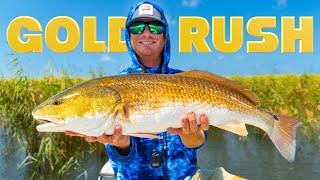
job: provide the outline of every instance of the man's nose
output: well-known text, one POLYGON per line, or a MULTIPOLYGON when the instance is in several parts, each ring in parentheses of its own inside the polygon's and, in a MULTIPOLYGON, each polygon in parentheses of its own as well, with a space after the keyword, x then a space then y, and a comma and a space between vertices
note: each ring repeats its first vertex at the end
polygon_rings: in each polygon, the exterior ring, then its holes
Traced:
POLYGON ((152 33, 150 31, 149 26, 146 25, 146 26, 142 34, 143 35, 151 35, 152 33))

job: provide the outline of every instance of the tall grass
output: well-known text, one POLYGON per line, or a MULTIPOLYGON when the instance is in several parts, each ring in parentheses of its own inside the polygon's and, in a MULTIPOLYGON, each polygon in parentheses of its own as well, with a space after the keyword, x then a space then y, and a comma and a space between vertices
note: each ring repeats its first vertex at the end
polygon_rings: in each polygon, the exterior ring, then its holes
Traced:
POLYGON ((38 80, 29 79, 24 75, 16 58, 12 62, 16 73, 13 79, 0 80, 0 120, 1 126, 8 135, 13 137, 16 141, 22 144, 26 151, 27 156, 24 161, 20 163, 19 167, 27 166, 29 170, 26 176, 31 179, 48 178, 59 178, 63 177, 73 170, 83 171, 86 176, 86 171, 80 166, 78 158, 84 156, 84 152, 90 152, 97 151, 103 154, 104 152, 104 147, 100 144, 89 144, 82 139, 84 138, 71 138, 61 133, 37 133, 36 128, 37 122, 32 118, 31 111, 36 105, 53 95, 84 80, 83 78, 70 78, 66 72, 60 77, 48 76, 38 80))
POLYGON ((302 75, 276 75, 278 76, 270 75, 261 76, 243 77, 234 77, 232 78, 250 89, 257 94, 261 102, 262 106, 268 109, 273 112, 292 116, 303 122, 303 125, 299 128, 302 133, 306 135, 309 140, 320 142, 320 75, 309 75, 306 74, 302 75))
MULTIPOLYGON (((23 145, 28 155, 24 161, 20 163, 20 167, 27 166, 30 171, 26 176, 32 179, 47 178, 51 179, 64 176, 76 169, 85 177, 87 173, 81 166, 79 162, 79 157, 83 157, 85 151, 104 153, 104 147, 100 144, 89 144, 82 139, 75 137, 71 138, 61 133, 38 133, 35 128, 37 124, 30 114, 35 105, 55 94, 86 79, 84 78, 70 78, 66 71, 60 76, 47 76, 40 79, 28 79, 23 73, 16 58, 13 62, 16 74, 15 78, 0 80, 0 121, 7 133, 11 135, 19 142, 23 145)), ((320 75, 286 75, 276 76, 268 75, 266 76, 240 77, 231 77, 236 81, 242 84, 256 93, 260 99, 262 106, 274 112, 290 115, 304 122, 301 131, 310 140, 320 142, 320 137, 319 133, 320 129, 320 75)), ((92 78, 103 75, 103 73, 96 74, 92 71, 90 72, 92 78)), ((255 128, 254 130, 258 135, 263 133, 255 128)))

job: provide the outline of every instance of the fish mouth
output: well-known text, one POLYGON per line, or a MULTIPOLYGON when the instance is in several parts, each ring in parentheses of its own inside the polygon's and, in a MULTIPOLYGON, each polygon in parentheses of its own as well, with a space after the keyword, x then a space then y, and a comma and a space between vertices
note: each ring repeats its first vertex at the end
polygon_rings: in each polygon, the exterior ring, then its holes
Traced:
POLYGON ((52 117, 40 116, 33 114, 33 118, 39 122, 39 125, 35 128, 40 132, 64 132, 65 130, 65 121, 62 119, 52 117))
POLYGON ((57 124, 63 122, 64 120, 60 118, 53 117, 47 116, 41 116, 34 114, 32 114, 34 119, 38 121, 40 124, 51 123, 57 124))
POLYGON ((43 124, 52 123, 57 124, 48 120, 42 119, 36 119, 40 125, 43 124))

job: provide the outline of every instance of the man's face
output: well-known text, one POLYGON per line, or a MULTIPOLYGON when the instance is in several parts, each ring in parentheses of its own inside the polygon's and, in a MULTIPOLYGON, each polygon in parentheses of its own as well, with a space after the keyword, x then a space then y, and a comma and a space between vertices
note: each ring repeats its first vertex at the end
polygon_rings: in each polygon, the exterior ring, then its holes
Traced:
MULTIPOLYGON (((132 34, 131 32, 130 37, 131 45, 133 49, 137 54, 139 57, 143 57, 150 56, 160 55, 164 47, 164 40, 165 42, 164 34, 152 34, 148 26, 146 26, 143 33, 141 34, 132 34)), ((145 20, 142 22, 152 22, 149 20, 145 20)))

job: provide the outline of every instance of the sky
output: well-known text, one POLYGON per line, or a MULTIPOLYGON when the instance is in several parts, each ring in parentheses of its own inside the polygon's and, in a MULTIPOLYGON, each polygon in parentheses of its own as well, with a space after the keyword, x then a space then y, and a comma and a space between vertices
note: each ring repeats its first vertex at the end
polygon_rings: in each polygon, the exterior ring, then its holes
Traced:
MULTIPOLYGON (((171 45, 171 58, 170 67, 186 71, 194 69, 204 70, 227 76, 236 75, 286 74, 320 73, 320 43, 319 39, 320 29, 320 18, 319 14, 320 2, 312 0, 270 0, 266 1, 256 0, 235 1, 229 0, 163 0, 159 1, 151 1, 162 7, 169 22, 171 45), (268 29, 268 31, 276 33, 280 41, 281 20, 281 16, 295 16, 297 21, 299 16, 313 16, 314 26, 314 49, 313 53, 304 53, 300 54, 296 48, 296 53, 284 54, 280 53, 281 44, 279 43, 277 50, 271 53, 246 53, 246 42, 250 40, 260 40, 255 37, 251 36, 244 30, 244 42, 241 49, 235 53, 227 54, 221 53, 215 50, 211 41, 211 30, 206 40, 212 52, 210 53, 200 53, 194 50, 190 53, 179 53, 178 47, 179 41, 179 33, 178 29, 179 25, 179 16, 199 16, 207 19, 211 28, 211 16, 226 16, 227 28, 229 28, 229 22, 228 20, 230 16, 242 16, 244 19, 244 27, 249 19, 255 16, 277 16, 277 25, 276 29, 268 29)), ((107 0, 32 0, 25 1, 21 0, 1 0, 0 15, 0 77, 11 77, 14 75, 13 66, 10 62, 13 58, 18 58, 22 68, 25 74, 32 77, 38 77, 53 74, 60 74, 66 70, 70 76, 88 76, 90 71, 103 72, 107 75, 113 75, 118 74, 121 70, 130 65, 130 58, 127 52, 121 53, 84 53, 82 50, 83 47, 81 39, 77 48, 73 51, 69 53, 61 54, 56 53, 48 49, 43 42, 44 48, 43 53, 15 53, 7 44, 6 32, 10 21, 19 16, 31 16, 37 19, 41 23, 43 30, 49 20, 57 16, 68 16, 74 19, 79 25, 82 33, 82 20, 84 16, 95 16, 97 20, 97 40, 108 42, 107 33, 108 32, 107 21, 109 16, 127 16, 130 8, 140 1, 132 0, 119 0, 115 1, 107 0)))

